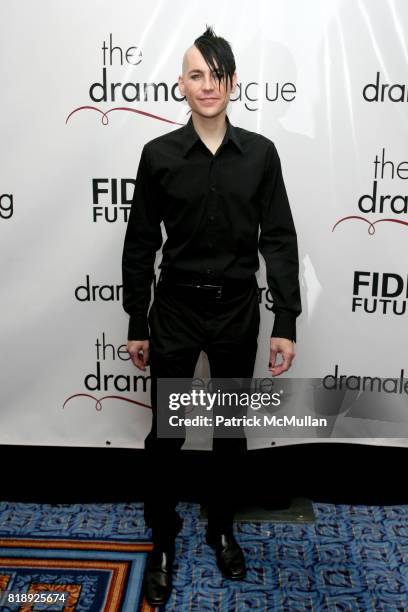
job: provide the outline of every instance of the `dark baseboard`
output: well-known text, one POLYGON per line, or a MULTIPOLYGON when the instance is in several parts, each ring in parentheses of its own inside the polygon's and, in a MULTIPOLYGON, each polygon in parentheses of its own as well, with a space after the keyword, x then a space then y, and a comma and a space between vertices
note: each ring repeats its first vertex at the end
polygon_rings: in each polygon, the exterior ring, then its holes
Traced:
MULTIPOLYGON (((408 449, 336 443, 316 443, 250 451, 240 479, 240 498, 242 502, 272 508, 284 507, 292 498, 305 498, 315 501, 345 504, 391 505, 408 503, 408 493, 404 485, 405 462, 408 456, 408 449)), ((16 446, 0 446, 1 480, 0 501, 40 502, 45 503, 128 502, 142 501, 146 483, 151 476, 144 450, 104 448, 16 446)), ((207 482, 209 452, 184 451, 183 471, 174 477, 179 484, 182 500, 201 502, 206 500, 206 490, 211 484, 207 482)), ((233 465, 227 458, 221 467, 227 476, 233 465)))

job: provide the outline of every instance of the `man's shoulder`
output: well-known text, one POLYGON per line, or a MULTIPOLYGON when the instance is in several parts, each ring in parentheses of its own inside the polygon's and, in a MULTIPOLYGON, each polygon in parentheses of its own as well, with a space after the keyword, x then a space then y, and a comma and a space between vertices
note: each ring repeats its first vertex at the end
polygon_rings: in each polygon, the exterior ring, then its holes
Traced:
POLYGON ((180 127, 169 131, 150 140, 146 142, 144 146, 149 152, 153 152, 163 148, 163 147, 175 145, 176 146, 180 144, 185 126, 184 125, 180 127))
POLYGON ((266 150, 271 149, 276 151, 275 143, 269 138, 264 135, 238 126, 234 126, 234 129, 240 142, 241 142, 243 146, 250 146, 256 145, 265 149, 266 150))

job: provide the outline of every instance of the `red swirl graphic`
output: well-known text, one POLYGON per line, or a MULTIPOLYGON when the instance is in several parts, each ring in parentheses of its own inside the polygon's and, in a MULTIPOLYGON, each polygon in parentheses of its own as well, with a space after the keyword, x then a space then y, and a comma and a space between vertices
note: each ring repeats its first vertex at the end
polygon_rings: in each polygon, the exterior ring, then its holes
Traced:
POLYGON ((332 227, 332 233, 338 225, 344 221, 352 219, 355 219, 363 221, 367 223, 369 227, 368 226, 368 231, 369 235, 374 235, 376 230, 374 226, 378 223, 387 222, 397 223, 403 225, 408 226, 408 222, 397 219, 390 218, 380 219, 376 221, 372 222, 365 218, 360 216, 353 215, 342 218, 332 227))
POLYGON ((84 110, 93 110, 99 112, 102 116, 101 120, 103 125, 108 125, 109 121, 108 114, 114 111, 126 111, 146 116, 175 125, 183 126, 184 124, 179 123, 174 121, 148 112, 127 107, 117 107, 104 111, 94 106, 81 106, 75 109, 67 116, 66 120, 66 124, 67 124, 71 116, 79 111, 84 110))
POLYGON ((128 402, 134 404, 138 405, 142 407, 151 409, 151 406, 136 400, 132 400, 126 397, 113 395, 111 396, 105 396, 99 399, 89 394, 85 393, 79 393, 71 396, 66 399, 63 405, 63 409, 71 399, 78 397, 89 397, 95 401, 95 408, 98 412, 102 410, 102 404, 103 400, 108 399, 115 399, 128 402))

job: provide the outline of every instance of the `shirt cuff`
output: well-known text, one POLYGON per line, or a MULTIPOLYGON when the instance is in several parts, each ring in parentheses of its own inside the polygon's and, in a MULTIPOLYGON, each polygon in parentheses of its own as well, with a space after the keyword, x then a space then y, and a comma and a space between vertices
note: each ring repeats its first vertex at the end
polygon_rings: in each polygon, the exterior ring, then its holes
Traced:
POLYGON ((277 337, 286 338, 296 343, 296 316, 288 311, 283 310, 275 313, 275 318, 272 332, 271 337, 277 337))
POLYGON ((128 334, 128 341, 137 340, 148 340, 150 335, 148 325, 147 318, 135 315, 131 315, 129 319, 128 334))

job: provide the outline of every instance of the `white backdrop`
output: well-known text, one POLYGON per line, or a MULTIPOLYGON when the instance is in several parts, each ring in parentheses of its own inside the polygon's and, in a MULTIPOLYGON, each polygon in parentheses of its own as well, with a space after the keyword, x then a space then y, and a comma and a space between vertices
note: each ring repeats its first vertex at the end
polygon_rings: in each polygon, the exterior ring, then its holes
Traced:
MULTIPOLYGON (((0 444, 18 444, 141 447, 150 423, 149 381, 131 365, 125 352, 127 317, 121 307, 121 258, 127 211, 143 143, 188 121, 187 108, 176 86, 183 52, 210 25, 230 42, 236 55, 239 87, 227 111, 233 124, 267 135, 277 146, 299 239, 303 312, 298 321, 297 355, 291 377, 323 377, 337 371, 339 375, 405 378, 408 283, 407 257, 408 99, 408 5, 405 0, 282 0, 161 2, 95 0, 91 2, 4 0, 0 6, 1 141, 0 145, 1 369, 0 444)), ((269 336, 272 323, 270 295, 264 291, 261 306, 262 319, 255 376, 267 376, 269 336)), ((397 403, 404 422, 408 395, 404 392, 384 396, 384 415, 397 403)), ((377 437, 369 429, 364 443, 406 445, 406 439, 377 437)), ((262 261, 258 283, 266 287, 262 261)), ((268 446, 271 440, 256 440, 252 446, 268 446)), ((339 435, 353 425, 343 419, 339 435)))

